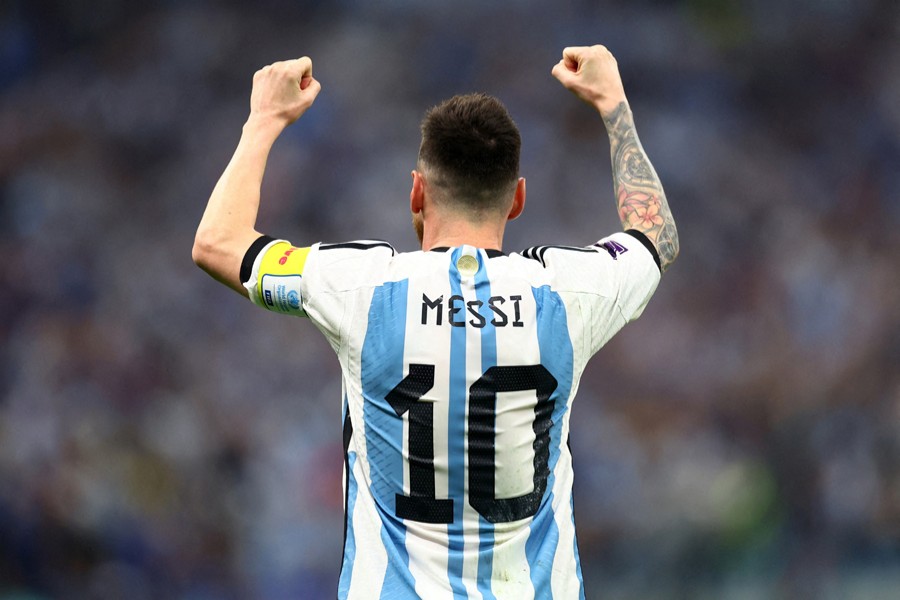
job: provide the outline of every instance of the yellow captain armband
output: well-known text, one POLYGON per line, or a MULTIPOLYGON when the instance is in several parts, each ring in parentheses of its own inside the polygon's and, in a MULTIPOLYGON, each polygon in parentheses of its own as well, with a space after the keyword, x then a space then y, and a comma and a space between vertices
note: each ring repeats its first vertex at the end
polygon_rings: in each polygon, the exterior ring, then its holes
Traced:
POLYGON ((256 258, 251 279, 245 284, 253 302, 269 310, 297 316, 306 316, 302 304, 302 291, 301 287, 304 268, 310 251, 309 247, 295 247, 284 241, 275 241, 263 249, 256 258))

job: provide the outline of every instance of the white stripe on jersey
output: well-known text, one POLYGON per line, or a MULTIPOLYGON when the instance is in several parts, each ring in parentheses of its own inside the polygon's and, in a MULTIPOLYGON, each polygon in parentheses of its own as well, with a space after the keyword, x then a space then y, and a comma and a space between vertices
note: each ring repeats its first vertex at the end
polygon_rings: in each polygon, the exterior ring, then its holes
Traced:
MULTIPOLYGON (((421 307, 423 295, 427 293, 434 295, 432 290, 446 288, 446 268, 437 265, 447 264, 445 256, 439 255, 429 257, 436 263, 433 276, 419 279, 411 279, 408 290, 403 373, 409 373, 409 363, 430 364, 434 365, 434 387, 419 400, 433 403, 433 434, 435 486, 435 498, 448 498, 447 463, 447 428, 438 425, 447 423, 449 405, 446 400, 449 377, 449 362, 434 360, 435 349, 450 348, 450 327, 435 328, 430 336, 421 335, 421 307)), ((406 543, 410 561, 409 567, 416 582, 416 592, 420 598, 433 598, 437 600, 453 600, 453 593, 446 584, 447 572, 447 544, 446 525, 408 522, 408 527, 415 530, 415 535, 407 535, 406 543)), ((409 411, 404 416, 404 495, 410 495, 409 456, 409 411)))
MULTIPOLYGON (((554 558, 551 582, 553 598, 565 598, 576 597, 580 584, 574 576, 580 569, 575 553, 575 537, 574 518, 572 513, 571 496, 554 492, 554 513, 559 534, 559 538, 554 558)), ((571 472, 571 457, 567 450, 562 452, 556 468, 556 482, 564 481, 565 473, 571 472)), ((566 416, 563 428, 563 435, 568 437, 569 411, 566 416)), ((559 483, 557 488, 567 484, 559 483)))
POLYGON ((375 507, 375 503, 371 496, 371 492, 364 483, 368 475, 363 472, 367 469, 361 466, 367 461, 356 458, 354 471, 358 484, 358 494, 349 526, 352 526, 357 543, 355 557, 352 565, 351 582, 347 600, 369 600, 380 597, 383 579, 371 575, 385 572, 388 559, 384 545, 367 543, 360 545, 360 541, 381 539, 382 523, 375 507))
MULTIPOLYGON (((535 414, 526 415, 503 409, 511 401, 526 401, 533 404, 535 396, 534 391, 498 393, 496 452, 498 463, 513 460, 516 466, 525 466, 524 472, 505 473, 498 464, 496 485, 498 497, 511 497, 529 493, 533 489, 534 461, 533 443, 535 438, 531 424, 535 414), (514 427, 512 420, 527 417, 528 422, 524 429, 507 429, 503 426, 514 427), (518 446, 524 451, 519 457, 509 450, 518 446)), ((507 524, 496 524, 492 574, 493 592, 497 598, 520 598, 524 600, 533 600, 535 595, 525 549, 529 528, 521 526, 521 521, 507 524)), ((506 327, 496 338, 498 365, 538 364, 542 361, 535 328, 529 327, 506 327)), ((511 259, 500 258, 488 262, 488 275, 492 280, 491 293, 506 298, 522 294, 521 282, 493 276, 492 272, 511 259)), ((536 319, 533 298, 523 297, 520 320, 526 323, 534 323, 536 319)), ((510 319, 514 319, 514 310, 509 308, 510 319)), ((531 284, 538 286, 545 281, 538 281, 531 284)))
MULTIPOLYGON (((368 600, 380 597, 383 578, 372 578, 372 573, 385 573, 388 559, 384 545, 367 543, 366 540, 380 540, 383 526, 370 489, 366 483, 371 480, 369 471, 368 450, 364 433, 363 404, 356 402, 348 402, 347 409, 354 429, 351 441, 351 451, 356 453, 353 471, 358 486, 352 514, 347 515, 349 529, 352 529, 356 543, 354 560, 351 566, 350 585, 346 600, 368 600)), ((348 397, 359 397, 360 393, 359 361, 360 357, 357 352, 354 356, 341 355, 342 363, 350 367, 343 374, 343 388, 348 397)), ((367 312, 360 312, 357 325, 364 332, 367 325, 367 312)), ((371 301, 372 293, 364 295, 364 300, 371 301)))

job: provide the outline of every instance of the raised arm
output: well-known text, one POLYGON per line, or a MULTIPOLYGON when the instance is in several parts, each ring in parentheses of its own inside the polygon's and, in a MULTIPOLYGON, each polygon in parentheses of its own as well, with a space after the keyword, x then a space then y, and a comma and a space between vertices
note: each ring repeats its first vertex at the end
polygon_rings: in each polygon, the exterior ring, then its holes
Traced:
POLYGON ((627 101, 615 58, 605 47, 597 45, 589 47, 571 47, 564 50, 562 59, 551 72, 568 89, 597 110, 603 119, 610 141, 613 175, 619 216, 624 228, 640 231, 653 243, 659 255, 661 271, 665 271, 677 257, 679 250, 678 233, 660 181, 641 144, 635 127, 632 113, 627 101))
POLYGON ((239 277, 241 262, 246 251, 260 235, 255 226, 259 206, 261 185, 269 153, 275 141, 284 129, 298 119, 312 104, 320 90, 320 85, 312 76, 312 63, 308 57, 276 63, 263 68, 254 75, 251 96, 251 109, 235 153, 212 192, 197 231, 192 252, 194 262, 218 281, 247 296, 239 277))

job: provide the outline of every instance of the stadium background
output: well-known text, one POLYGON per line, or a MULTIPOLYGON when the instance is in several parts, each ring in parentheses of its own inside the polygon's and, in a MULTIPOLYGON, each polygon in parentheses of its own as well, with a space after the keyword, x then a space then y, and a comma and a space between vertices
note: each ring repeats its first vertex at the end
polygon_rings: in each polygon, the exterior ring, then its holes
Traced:
POLYGON ((645 147, 660 172, 681 231, 682 253, 641 320, 625 329, 595 360, 583 379, 573 422, 577 523, 589 598, 895 598, 900 582, 900 12, 893 0, 753 0, 478 2, 264 0, 255 2, 4 1, 0 13, 0 592, 2 600, 105 599, 332 598, 335 591, 342 527, 340 414, 338 361, 313 327, 257 310, 204 275, 189 260, 192 237, 208 195, 236 143, 248 104, 251 74, 269 61, 309 54, 324 88, 314 107, 276 146, 265 183, 260 228, 304 244, 375 236, 414 250, 406 203, 424 108, 458 91, 484 90, 505 100, 522 130, 530 204, 507 234, 507 250, 539 243, 589 243, 617 228, 603 125, 548 74, 564 46, 602 41, 617 55, 645 147))

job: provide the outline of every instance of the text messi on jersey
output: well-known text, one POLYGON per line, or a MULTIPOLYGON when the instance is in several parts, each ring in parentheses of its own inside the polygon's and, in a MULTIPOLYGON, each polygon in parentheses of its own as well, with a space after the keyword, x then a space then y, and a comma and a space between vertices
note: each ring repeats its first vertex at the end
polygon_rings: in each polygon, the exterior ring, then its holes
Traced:
MULTIPOLYGON (((467 324, 476 328, 484 328, 488 322, 488 315, 482 314, 481 310, 485 303, 481 300, 471 300, 467 302, 462 295, 453 295, 448 298, 445 303, 443 295, 433 300, 423 293, 422 299, 421 320, 421 325, 427 325, 431 322, 438 326, 443 324, 444 307, 446 303, 447 322, 454 327, 465 327, 467 324), (432 320, 429 315, 434 315, 432 320)), ((488 299, 487 306, 493 314, 489 322, 496 327, 523 327, 524 323, 521 319, 521 295, 513 295, 508 298, 501 296, 493 296, 488 299), (512 321, 507 311, 512 308, 512 321)))

